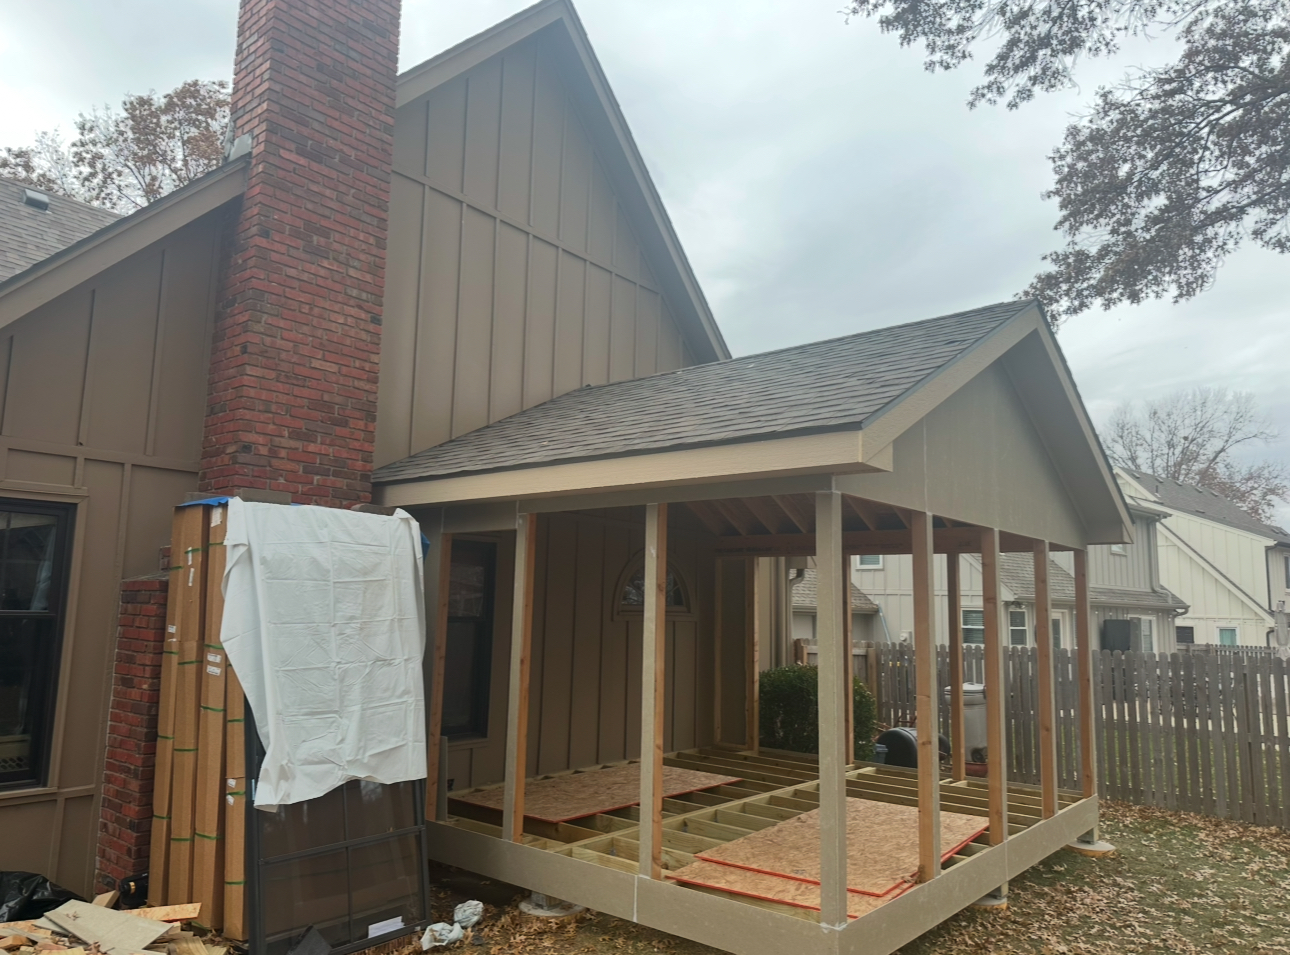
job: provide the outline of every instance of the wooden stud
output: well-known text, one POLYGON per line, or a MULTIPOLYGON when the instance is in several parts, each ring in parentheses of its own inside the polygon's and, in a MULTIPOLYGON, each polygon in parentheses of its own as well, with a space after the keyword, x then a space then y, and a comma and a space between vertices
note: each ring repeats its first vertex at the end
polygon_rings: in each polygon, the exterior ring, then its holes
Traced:
POLYGON ((853 624, 850 594, 850 557, 844 555, 842 559, 841 586, 843 641, 845 649, 844 660, 844 716, 845 764, 849 767, 855 763, 854 690, 854 655, 853 624))
POLYGON ((874 532, 880 529, 882 515, 877 506, 871 501, 848 496, 848 503, 851 508, 864 522, 869 532, 874 532))
POLYGON ((527 761, 535 561, 536 553, 537 519, 535 514, 521 514, 517 521, 512 637, 508 702, 508 725, 505 773, 505 802, 503 812, 503 837, 519 844, 523 839, 524 811, 524 790, 527 761))
POLYGON ((753 535, 753 526, 744 514, 740 513, 734 502, 719 499, 709 502, 720 514, 728 522, 742 535, 747 536, 753 535))
POLYGON ((999 533, 997 529, 984 528, 980 531, 983 597, 984 661, 984 680, 986 699, 987 733, 987 771, 989 802, 989 840, 992 846, 1000 844, 1007 839, 1007 790, 1006 711, 1008 688, 1004 667, 999 572, 999 533))
POLYGON ((227 675, 226 689, 225 790, 225 833, 223 921, 222 934, 225 938, 244 941, 248 938, 245 886, 245 869, 247 790, 245 751, 245 699, 243 690, 235 672, 230 668, 227 675))
POLYGON ((757 558, 745 558, 745 580, 744 584, 745 602, 745 678, 746 682, 745 705, 745 723, 747 734, 746 748, 755 753, 759 752, 759 674, 760 640, 758 613, 757 558))
POLYGON ((751 497, 741 499, 743 503, 766 529, 768 533, 775 534, 780 533, 785 522, 786 516, 770 497, 764 498, 751 497))
POLYGON ((666 659, 667 504, 650 504, 646 506, 644 587, 646 599, 643 611, 640 806, 641 813, 639 871, 642 876, 653 879, 662 879, 663 772, 666 659))
POLYGON ((1048 542, 1036 541, 1034 545, 1035 616, 1036 662, 1038 669, 1037 701, 1039 736, 1039 763, 1042 798, 1043 818, 1054 817, 1058 810, 1057 750, 1055 729, 1056 717, 1053 652, 1051 621, 1052 617, 1049 575, 1050 560, 1048 542))
POLYGON ((722 521, 712 513, 711 509, 703 502, 687 502, 686 506, 705 526, 714 536, 721 536, 726 533, 726 528, 722 521))
POLYGON ((436 555, 433 565, 427 568, 427 574, 433 589, 428 595, 427 604, 434 616, 430 635, 431 645, 428 649, 432 664, 431 676, 426 703, 429 713, 427 743, 427 780, 425 800, 425 818, 443 822, 439 817, 439 772, 441 759, 443 699, 444 692, 451 571, 452 535, 439 531, 438 546, 431 542, 431 554, 436 555))
POLYGON ((845 778, 846 748, 843 737, 847 697, 843 683, 845 668, 844 628, 840 615, 842 608, 842 518, 841 493, 834 491, 816 492, 817 633, 819 752, 819 787, 821 850, 820 925, 841 927, 847 923, 847 826, 845 778))
POLYGON ((1079 685, 1079 710, 1078 721, 1081 750, 1081 774, 1083 795, 1087 798, 1096 795, 1097 790, 1093 687, 1093 626, 1087 564, 1087 551, 1075 550, 1074 559, 1077 673, 1079 685))
POLYGON ((919 811, 919 882, 928 882, 941 873, 940 783, 937 655, 936 646, 933 561, 932 514, 915 510, 910 516, 913 557, 913 610, 914 630, 919 811))
POLYGON ((712 688, 713 706, 713 740, 717 743, 724 742, 722 704, 724 641, 724 592, 723 581, 725 562, 718 558, 713 558, 714 578, 713 617, 713 627, 714 683, 712 688))
POLYGON ((784 495, 774 495, 773 499, 786 513, 799 532, 806 534, 811 533, 813 525, 810 516, 804 508, 800 506, 797 500, 790 496, 784 495))
POLYGON ((960 782, 966 779, 966 747, 964 721, 964 698, 963 693, 964 671, 960 574, 960 555, 948 554, 946 559, 948 653, 951 697, 950 704, 950 715, 952 763, 952 780, 960 782))
POLYGON ((209 526, 206 565, 205 633, 200 666, 201 697, 194 825, 192 899, 202 905, 201 924, 213 930, 222 929, 224 892, 224 819, 227 658, 220 640, 223 611, 222 582, 226 563, 224 541, 227 525, 227 506, 220 505, 208 508, 209 526))

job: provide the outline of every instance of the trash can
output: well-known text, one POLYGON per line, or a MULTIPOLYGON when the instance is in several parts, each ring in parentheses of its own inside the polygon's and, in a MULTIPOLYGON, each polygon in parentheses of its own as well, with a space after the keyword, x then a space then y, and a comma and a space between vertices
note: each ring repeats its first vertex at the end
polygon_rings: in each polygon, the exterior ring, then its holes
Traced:
MULTIPOLYGON (((985 702, 985 685, 975 683, 965 683, 963 687, 964 707, 964 741, 968 762, 979 762, 978 755, 985 752, 988 742, 985 702)), ((945 687, 943 693, 943 703, 947 710, 950 708, 951 688, 945 687)))

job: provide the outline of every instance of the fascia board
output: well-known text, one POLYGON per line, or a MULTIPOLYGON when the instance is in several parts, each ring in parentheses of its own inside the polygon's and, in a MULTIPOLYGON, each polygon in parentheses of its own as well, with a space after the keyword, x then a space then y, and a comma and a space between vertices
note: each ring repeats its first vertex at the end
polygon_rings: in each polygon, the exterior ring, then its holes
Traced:
POLYGON ((108 225, 87 237, 0 284, 0 329, 58 296, 206 214, 241 196, 245 189, 248 163, 243 160, 230 163, 200 180, 108 225))

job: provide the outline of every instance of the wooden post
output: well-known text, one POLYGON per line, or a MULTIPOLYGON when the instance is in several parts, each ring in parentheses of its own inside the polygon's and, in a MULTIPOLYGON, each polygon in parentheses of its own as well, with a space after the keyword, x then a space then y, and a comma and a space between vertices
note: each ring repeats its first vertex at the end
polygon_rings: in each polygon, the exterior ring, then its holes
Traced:
POLYGON ((724 594, 723 579, 725 563, 722 559, 714 558, 713 637, 714 660, 713 709, 713 739, 716 744, 720 744, 724 741, 723 728, 722 698, 724 650, 724 594))
POLYGON ((427 738, 427 780, 425 800, 425 816, 427 820, 446 821, 439 818, 439 795, 442 736, 442 721, 445 675, 452 544, 452 535, 432 530, 430 552, 431 562, 425 571, 430 586, 426 604, 430 619, 429 645, 427 649, 427 656, 431 662, 430 680, 427 684, 428 733, 427 738))
POLYGON ((503 838, 517 843, 522 841, 524 821, 524 792, 527 767, 527 748, 530 684, 534 573, 537 527, 537 517, 533 514, 520 514, 517 522, 512 637, 508 702, 508 717, 503 818, 503 838))
POLYGON ((850 569, 851 557, 844 554, 842 565, 842 603, 841 607, 845 652, 844 681, 844 698, 845 726, 844 735, 846 750, 845 762, 848 767, 855 763, 856 755, 854 719, 854 653, 853 624, 850 595, 850 569))
POLYGON ((662 823, 666 640, 667 553, 667 504, 648 504, 645 517, 645 542, 642 691, 639 860, 639 872, 643 877, 662 880, 662 823))
POLYGON ((1081 775, 1083 796, 1087 798, 1097 795, 1095 721, 1093 687, 1093 619, 1091 609, 1086 550, 1075 550, 1074 555, 1075 598, 1077 673, 1079 684, 1079 709, 1078 722, 1081 747, 1081 775))
POLYGON ((1049 574, 1049 544, 1045 541, 1035 541, 1033 546, 1035 590, 1035 635, 1037 651, 1038 687, 1039 758, 1041 782, 1041 810, 1043 818, 1050 818, 1056 815, 1058 808, 1057 775, 1056 716, 1049 574))
POLYGON ((245 746, 246 733, 244 691, 233 669, 229 666, 226 687, 227 711, 225 749, 225 848, 223 882, 224 891, 222 936, 243 942, 248 938, 245 886, 246 880, 245 866, 247 793, 245 746))
POLYGON ((911 515, 910 530, 912 541, 914 639, 915 662, 919 829, 919 882, 927 882, 939 875, 941 867, 940 830, 940 779, 937 660, 934 617, 933 538, 932 514, 915 510, 911 515))
POLYGON ((847 817, 845 784, 846 752, 843 736, 845 729, 845 710, 848 699, 843 683, 845 668, 844 626, 841 619, 842 563, 842 516, 841 493, 834 491, 816 491, 817 635, 819 750, 819 792, 821 847, 820 925, 842 928, 848 922, 847 891, 847 817))
POLYGON ((217 932, 222 929, 224 920, 224 858, 225 756, 228 667, 224 649, 220 641, 223 611, 222 583, 225 567, 226 505, 217 505, 210 508, 193 508, 209 514, 208 543, 205 572, 207 576, 203 648, 200 666, 201 706, 198 731, 198 752, 195 797, 192 898, 202 905, 198 923, 217 932))
POLYGON ((758 624, 757 561, 754 556, 745 559, 745 650, 746 690, 745 699, 746 711, 747 749, 755 754, 759 752, 759 672, 760 636, 758 624))
POLYGON ((999 845, 1007 839, 1007 794, 1006 703, 1008 690, 1004 671, 999 574, 999 531, 993 528, 983 528, 982 533, 981 555, 983 594, 984 665, 987 725, 987 756, 989 839, 991 845, 999 845))
POLYGON ((951 691, 950 712, 952 764, 952 778, 955 782, 966 780, 966 744, 965 740, 963 683, 964 679, 960 577, 960 555, 952 552, 946 555, 947 613, 950 687, 951 691))

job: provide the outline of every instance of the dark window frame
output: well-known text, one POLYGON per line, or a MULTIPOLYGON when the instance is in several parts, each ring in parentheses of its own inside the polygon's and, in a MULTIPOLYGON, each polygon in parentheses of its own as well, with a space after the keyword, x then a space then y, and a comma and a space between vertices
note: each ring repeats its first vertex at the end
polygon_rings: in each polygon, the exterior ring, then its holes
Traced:
MULTIPOLYGON (((29 769, 0 772, 0 792, 45 787, 48 782, 66 621, 66 604, 72 557, 76 504, 17 498, 0 498, 0 511, 46 515, 55 517, 54 567, 49 581, 48 611, 0 610, 0 619, 34 618, 52 621, 52 635, 39 666, 43 672, 32 687, 36 698, 31 707, 29 769)), ((5 558, 0 549, 0 562, 5 558)))
MULTIPOLYGON (((473 623, 477 629, 477 637, 474 648, 473 679, 470 721, 456 725, 442 724, 441 733, 451 741, 487 739, 489 731, 495 621, 498 548, 497 542, 467 538, 454 538, 452 545, 454 558, 460 549, 487 553, 484 612, 477 616, 455 616, 450 613, 447 620, 448 630, 445 638, 450 641, 454 623, 473 623)), ((452 679, 451 662, 446 660, 444 677, 452 679)), ((452 646, 450 642, 445 651, 445 659, 452 646)))
MULTIPOLYGON (((628 561, 618 579, 611 597, 612 603, 612 619, 616 621, 628 621, 644 619, 644 604, 629 603, 624 599, 628 587, 638 573, 644 574, 644 552, 640 551, 628 561)), ((681 596, 682 604, 667 603, 664 616, 669 620, 698 620, 698 612, 694 599, 694 593, 687 579, 669 553, 667 568, 668 582, 675 584, 675 588, 669 587, 669 596, 674 589, 681 596)))

